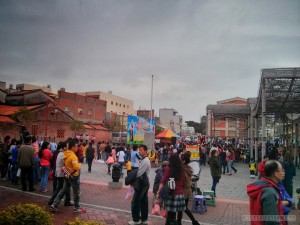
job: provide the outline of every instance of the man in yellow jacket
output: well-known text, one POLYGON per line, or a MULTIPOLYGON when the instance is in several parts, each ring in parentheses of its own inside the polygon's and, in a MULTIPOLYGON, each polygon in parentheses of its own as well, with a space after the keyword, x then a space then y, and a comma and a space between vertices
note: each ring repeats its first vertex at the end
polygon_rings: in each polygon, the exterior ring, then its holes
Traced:
POLYGON ((65 194, 68 185, 72 187, 73 191, 74 204, 74 208, 73 212, 75 213, 79 213, 86 212, 86 210, 81 208, 80 207, 79 202, 80 198, 79 193, 80 188, 79 175, 79 171, 81 168, 81 163, 78 162, 78 158, 75 153, 76 153, 78 148, 78 144, 74 141, 72 140, 68 142, 68 148, 69 149, 64 152, 64 164, 67 169, 71 172, 72 176, 73 177, 65 178, 65 179, 63 187, 59 193, 54 200, 52 205, 50 206, 50 210, 55 211, 53 212, 57 211, 57 207, 65 194))

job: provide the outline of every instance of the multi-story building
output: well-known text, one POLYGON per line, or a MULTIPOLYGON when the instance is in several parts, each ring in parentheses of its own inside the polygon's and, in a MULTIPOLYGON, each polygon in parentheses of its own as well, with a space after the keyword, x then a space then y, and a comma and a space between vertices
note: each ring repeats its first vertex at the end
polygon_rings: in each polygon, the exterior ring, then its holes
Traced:
POLYGON ((178 112, 174 109, 169 109, 163 108, 165 109, 159 109, 159 119, 162 127, 166 128, 170 128, 173 131, 177 133, 180 133, 182 128, 183 119, 181 115, 177 115, 178 112))
POLYGON ((92 97, 97 98, 100 100, 103 100, 107 102, 106 108, 106 112, 111 113, 113 113, 119 115, 136 115, 136 110, 134 110, 134 102, 131 100, 115 95, 112 94, 112 91, 108 91, 108 93, 100 91, 95 91, 91 92, 77 93, 80 95, 92 97))
POLYGON ((55 105, 74 118, 83 122, 91 124, 102 124, 105 119, 106 109, 106 101, 102 100, 92 97, 80 95, 76 93, 72 93, 66 92, 64 88, 61 88, 58 92, 58 96, 55 100, 55 105))
POLYGON ((247 137, 247 125, 248 121, 247 119, 250 113, 250 109, 247 100, 239 97, 228 99, 217 102, 217 105, 208 105, 206 109, 207 109, 207 113, 206 132, 209 136, 214 137, 218 137, 223 139, 234 138, 242 138, 242 139, 247 137))

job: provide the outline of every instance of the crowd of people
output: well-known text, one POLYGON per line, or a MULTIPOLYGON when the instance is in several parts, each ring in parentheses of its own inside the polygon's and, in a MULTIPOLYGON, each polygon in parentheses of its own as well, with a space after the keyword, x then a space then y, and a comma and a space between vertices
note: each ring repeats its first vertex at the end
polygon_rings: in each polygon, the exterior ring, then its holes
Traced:
MULTIPOLYGON (((11 138, 7 135, 0 143, 0 162, 1 180, 8 180, 17 185, 21 183, 22 191, 35 191, 34 184, 40 183, 40 192, 47 192, 47 183, 50 176, 53 180, 53 192, 48 204, 51 210, 55 212, 60 202, 64 197, 64 206, 74 206, 74 213, 86 212, 86 210, 80 207, 80 176, 81 164, 85 162, 88 164, 88 173, 92 172, 93 161, 101 161, 107 164, 108 173, 110 176, 112 166, 118 162, 121 176, 124 176, 123 167, 127 170, 127 178, 133 177, 130 183, 134 189, 134 193, 131 204, 132 220, 129 225, 148 224, 148 190, 150 186, 149 174, 151 167, 157 167, 153 188, 154 197, 152 204, 157 203, 167 211, 165 224, 181 224, 183 212, 187 214, 194 225, 200 225, 188 208, 188 202, 193 198, 192 189, 192 178, 193 169, 189 166, 191 155, 186 149, 186 143, 156 145, 154 150, 148 151, 147 145, 126 145, 100 141, 96 143, 80 136, 68 139, 59 143, 44 141, 38 142, 35 137, 26 136, 22 142, 11 138), (166 199, 161 194, 170 180, 174 181, 174 188, 166 199), (64 166, 70 174, 67 178, 63 171, 64 166), (73 195, 73 202, 71 202, 71 187, 73 195)), ((222 176, 226 174, 230 176, 238 172, 233 163, 249 163, 250 178, 254 178, 259 175, 258 180, 247 186, 247 191, 250 198, 251 215, 288 215, 293 205, 293 178, 296 172, 296 167, 300 167, 299 159, 294 164, 294 156, 291 150, 273 146, 269 147, 267 153, 258 165, 250 156, 246 148, 242 146, 216 144, 212 146, 203 143, 199 148, 199 166, 209 165, 211 171, 212 183, 211 189, 216 197, 216 188, 222 176)))

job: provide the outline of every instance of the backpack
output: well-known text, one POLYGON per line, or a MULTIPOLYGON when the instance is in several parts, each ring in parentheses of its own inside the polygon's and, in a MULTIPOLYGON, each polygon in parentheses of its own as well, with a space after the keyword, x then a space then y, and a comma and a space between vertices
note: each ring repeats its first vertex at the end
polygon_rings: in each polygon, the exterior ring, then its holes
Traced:
POLYGON ((176 187, 175 182, 175 178, 169 178, 165 185, 164 186, 161 190, 159 194, 162 201, 166 201, 167 200, 173 195, 174 195, 174 191, 176 187))
POLYGON ((168 182, 168 186, 170 190, 175 190, 176 185, 175 182, 175 178, 169 178, 168 182))

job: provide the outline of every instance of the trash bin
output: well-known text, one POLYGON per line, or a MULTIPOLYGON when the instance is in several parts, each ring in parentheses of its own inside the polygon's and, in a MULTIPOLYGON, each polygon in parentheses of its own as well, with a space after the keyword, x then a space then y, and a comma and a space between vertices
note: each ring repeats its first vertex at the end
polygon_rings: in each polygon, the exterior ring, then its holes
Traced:
POLYGON ((121 176, 121 168, 119 163, 114 163, 112 169, 112 178, 113 182, 119 182, 119 180, 121 176))

